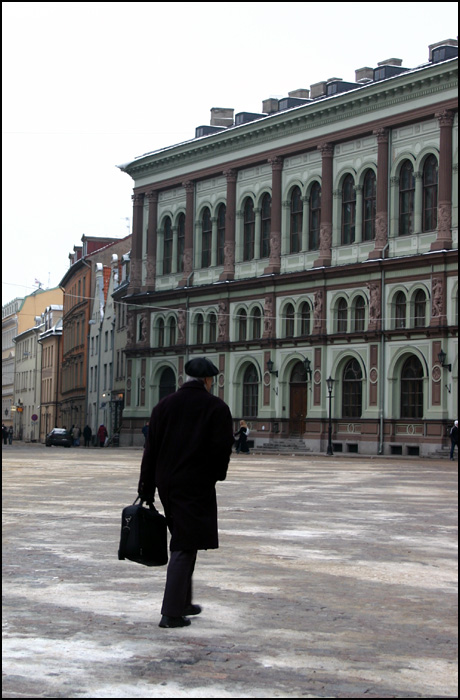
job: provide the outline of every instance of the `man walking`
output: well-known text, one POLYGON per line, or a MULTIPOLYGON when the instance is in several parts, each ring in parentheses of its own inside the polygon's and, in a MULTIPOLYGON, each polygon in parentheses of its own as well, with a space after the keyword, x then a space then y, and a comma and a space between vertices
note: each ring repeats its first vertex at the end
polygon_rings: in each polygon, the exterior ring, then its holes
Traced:
POLYGON ((196 358, 186 363, 185 370, 189 378, 179 390, 160 401, 152 411, 142 463, 138 490, 141 500, 152 502, 157 488, 171 535, 170 548, 171 552, 161 613, 160 627, 183 627, 191 624, 187 616, 201 613, 201 606, 192 604, 192 578, 198 550, 218 548, 217 502, 215 485, 218 480, 225 480, 233 442, 232 416, 228 407, 222 400, 210 393, 214 377, 220 372, 207 358, 196 358))

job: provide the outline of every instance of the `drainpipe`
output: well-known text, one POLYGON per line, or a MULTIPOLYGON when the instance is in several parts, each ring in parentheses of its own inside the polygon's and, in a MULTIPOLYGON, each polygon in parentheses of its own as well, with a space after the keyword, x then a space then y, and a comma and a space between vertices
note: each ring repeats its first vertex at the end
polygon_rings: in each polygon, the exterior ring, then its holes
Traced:
POLYGON ((193 270, 187 277, 186 290, 187 290, 186 303, 186 351, 185 356, 186 354, 185 362, 188 362, 189 358, 189 337, 190 339, 189 330, 189 296, 188 292, 190 280, 194 273, 193 270))
MULTIPOLYGON (((380 435, 378 453, 381 456, 384 452, 384 413, 385 391, 385 383, 386 379, 385 374, 385 272, 382 264, 381 277, 381 339, 380 362, 380 369, 379 373, 380 377, 379 385, 380 411, 380 435)), ((387 242, 382 251, 382 256, 384 259, 386 250, 389 246, 389 243, 387 242)))

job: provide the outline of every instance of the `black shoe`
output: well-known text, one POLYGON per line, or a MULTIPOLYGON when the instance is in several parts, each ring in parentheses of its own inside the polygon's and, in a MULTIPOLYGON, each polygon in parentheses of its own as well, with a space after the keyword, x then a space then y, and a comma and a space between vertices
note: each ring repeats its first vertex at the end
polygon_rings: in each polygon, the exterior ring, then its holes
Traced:
POLYGON ((186 607, 186 608, 184 612, 184 615, 196 615, 201 614, 202 610, 201 606, 195 604, 191 604, 186 607))
POLYGON ((190 620, 183 616, 178 616, 176 617, 163 615, 159 624, 159 627, 164 628, 176 628, 189 626, 191 624, 190 620))

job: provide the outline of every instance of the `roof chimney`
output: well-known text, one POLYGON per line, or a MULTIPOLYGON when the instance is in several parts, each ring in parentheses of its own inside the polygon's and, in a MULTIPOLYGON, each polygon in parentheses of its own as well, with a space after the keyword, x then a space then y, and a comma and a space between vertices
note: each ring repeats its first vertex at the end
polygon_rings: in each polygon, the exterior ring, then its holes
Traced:
POLYGON ((390 58, 383 61, 379 62, 378 61, 378 66, 383 66, 387 65, 396 66, 402 66, 402 59, 396 58, 390 58))
POLYGON ((432 53, 433 49, 435 49, 440 46, 447 46, 458 47, 458 40, 454 39, 445 39, 447 40, 440 41, 428 46, 429 50, 429 60, 431 63, 432 59, 432 53))
POLYGON ((265 100, 262 102, 262 112, 267 114, 271 114, 275 113, 279 111, 279 106, 278 99, 274 98, 270 98, 265 100))
POLYGON ((211 117, 210 126, 221 126, 226 127, 233 126, 234 109, 224 108, 211 108, 211 117))
POLYGON ((327 95, 326 94, 327 81, 322 81, 317 83, 310 86, 310 90, 311 98, 313 99, 327 95))
POLYGON ((288 97, 304 98, 308 99, 310 96, 310 90, 308 89, 299 89, 292 91, 288 92, 288 97))
POLYGON ((369 67, 364 67, 355 70, 355 81, 364 83, 366 82, 373 81, 373 68, 369 67))

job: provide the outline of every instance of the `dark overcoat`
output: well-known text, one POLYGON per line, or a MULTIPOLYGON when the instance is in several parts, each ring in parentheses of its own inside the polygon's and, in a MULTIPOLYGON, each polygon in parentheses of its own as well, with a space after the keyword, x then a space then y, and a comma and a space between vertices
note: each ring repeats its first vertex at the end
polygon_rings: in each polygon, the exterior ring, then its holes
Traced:
POLYGON ((141 467, 139 494, 146 499, 153 498, 157 488, 171 534, 170 551, 181 550, 210 549, 218 547, 216 484, 217 480, 225 480, 233 442, 232 417, 228 406, 219 398, 209 393, 201 382, 194 380, 185 383, 179 390, 160 401, 152 412, 141 467))

